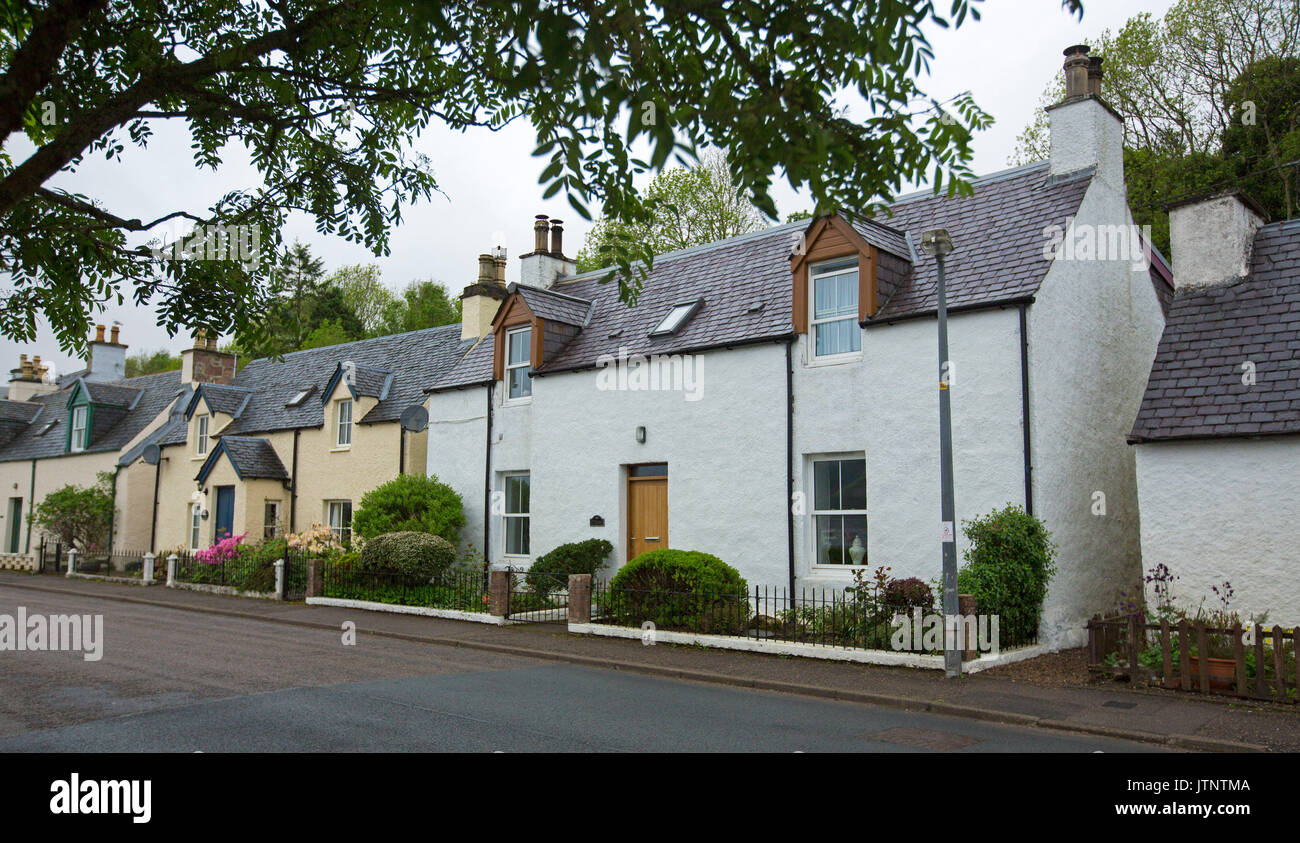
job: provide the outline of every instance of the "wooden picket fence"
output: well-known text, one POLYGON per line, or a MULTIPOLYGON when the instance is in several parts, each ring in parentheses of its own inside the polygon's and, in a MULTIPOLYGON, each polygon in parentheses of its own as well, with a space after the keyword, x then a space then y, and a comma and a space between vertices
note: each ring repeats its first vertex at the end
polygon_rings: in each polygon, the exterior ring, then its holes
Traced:
POLYGON ((1296 704, 1298 695, 1297 630, 1254 625, 1252 643, 1246 643, 1248 630, 1237 624, 1227 629, 1189 621, 1148 623, 1139 614, 1108 618, 1096 616, 1088 622, 1089 670, 1134 682, 1203 694, 1215 693, 1296 704), (1141 655, 1159 647, 1160 669, 1142 663, 1141 655), (1198 654, 1210 653, 1212 643, 1233 654, 1231 658, 1198 658, 1198 654))

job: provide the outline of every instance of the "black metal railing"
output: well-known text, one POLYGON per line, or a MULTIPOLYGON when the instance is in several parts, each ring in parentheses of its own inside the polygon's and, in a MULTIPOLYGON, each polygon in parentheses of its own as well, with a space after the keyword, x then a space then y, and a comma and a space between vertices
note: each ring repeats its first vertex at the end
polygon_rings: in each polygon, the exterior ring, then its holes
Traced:
MULTIPOLYGON (((178 559, 176 578, 178 582, 228 587, 238 590, 263 594, 275 592, 275 559, 252 556, 238 556, 219 562, 205 562, 189 554, 178 559)), ((303 580, 305 590, 305 574, 303 580)))
MULTIPOLYGON (((695 591, 635 590, 596 582, 592 595, 592 622, 627 627, 643 627, 648 623, 658 630, 744 637, 815 645, 935 654, 943 652, 942 616, 936 615, 936 607, 893 604, 838 590, 805 588, 794 591, 778 586, 756 586, 745 590, 695 591)), ((976 615, 976 648, 990 649, 992 628, 986 620, 981 634, 980 617, 976 615)), ((995 647, 1002 649, 1033 644, 1033 640, 1011 641, 1000 635, 995 647)))
POLYGON ((547 622, 568 620, 568 573, 532 571, 508 568, 509 576, 508 602, 505 617, 518 621, 547 622))
POLYGON ((356 562, 328 562, 324 568, 322 586, 325 597, 368 601, 378 603, 448 609, 475 612, 489 612, 489 604, 481 571, 449 571, 432 579, 387 571, 361 569, 356 562))

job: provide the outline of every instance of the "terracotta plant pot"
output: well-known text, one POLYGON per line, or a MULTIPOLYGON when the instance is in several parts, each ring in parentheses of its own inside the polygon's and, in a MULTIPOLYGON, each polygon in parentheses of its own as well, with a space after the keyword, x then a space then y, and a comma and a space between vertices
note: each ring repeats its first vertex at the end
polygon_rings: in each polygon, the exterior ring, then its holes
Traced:
MULTIPOLYGON (((1209 686, 1211 690, 1231 690, 1235 688, 1236 665, 1235 660, 1211 657, 1206 659, 1209 678, 1209 686)), ((1190 688, 1199 689, 1200 666, 1198 656, 1190 656, 1189 661, 1189 669, 1190 675, 1188 684, 1190 688)))

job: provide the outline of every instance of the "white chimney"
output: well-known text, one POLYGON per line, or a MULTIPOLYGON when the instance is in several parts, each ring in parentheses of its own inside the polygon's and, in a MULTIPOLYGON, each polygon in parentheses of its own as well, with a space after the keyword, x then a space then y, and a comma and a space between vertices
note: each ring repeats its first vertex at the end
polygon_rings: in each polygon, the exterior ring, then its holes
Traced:
POLYGON ((1250 271, 1255 234, 1267 220, 1267 213, 1241 190, 1236 188, 1184 201, 1169 207, 1171 246, 1175 289, 1190 288, 1235 281, 1247 276, 1250 271))
POLYGON ((90 351, 86 364, 86 373, 83 377, 89 381, 115 381, 125 378, 126 345, 118 342, 119 327, 113 326, 111 339, 105 340, 105 325, 96 325, 96 337, 90 344, 90 351))
POLYGON ((1062 101, 1047 108, 1050 122, 1050 173, 1056 177, 1095 166, 1095 177, 1118 189, 1123 189, 1123 120, 1102 98, 1102 57, 1089 57, 1087 45, 1076 45, 1066 49, 1064 67, 1066 91, 1062 101))
POLYGON ((563 233, 562 221, 558 219, 548 220, 547 215, 540 214, 535 217, 534 227, 535 241, 534 251, 521 256, 521 283, 528 286, 543 288, 549 287, 562 277, 574 274, 576 270, 576 262, 572 259, 564 256, 562 239, 563 233))

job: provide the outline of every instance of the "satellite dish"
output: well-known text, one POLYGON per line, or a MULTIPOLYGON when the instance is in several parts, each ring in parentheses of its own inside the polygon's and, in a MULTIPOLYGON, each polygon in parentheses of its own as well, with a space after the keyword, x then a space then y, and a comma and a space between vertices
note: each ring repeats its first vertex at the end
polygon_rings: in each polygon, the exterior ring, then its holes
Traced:
POLYGON ((143 450, 142 456, 145 463, 152 465, 158 465, 160 461, 161 455, 160 447, 154 443, 149 443, 143 450))
POLYGON ((403 430, 414 432, 418 432, 423 431, 427 427, 429 419, 427 410, 422 405, 412 405, 403 411, 400 418, 400 423, 403 430))

